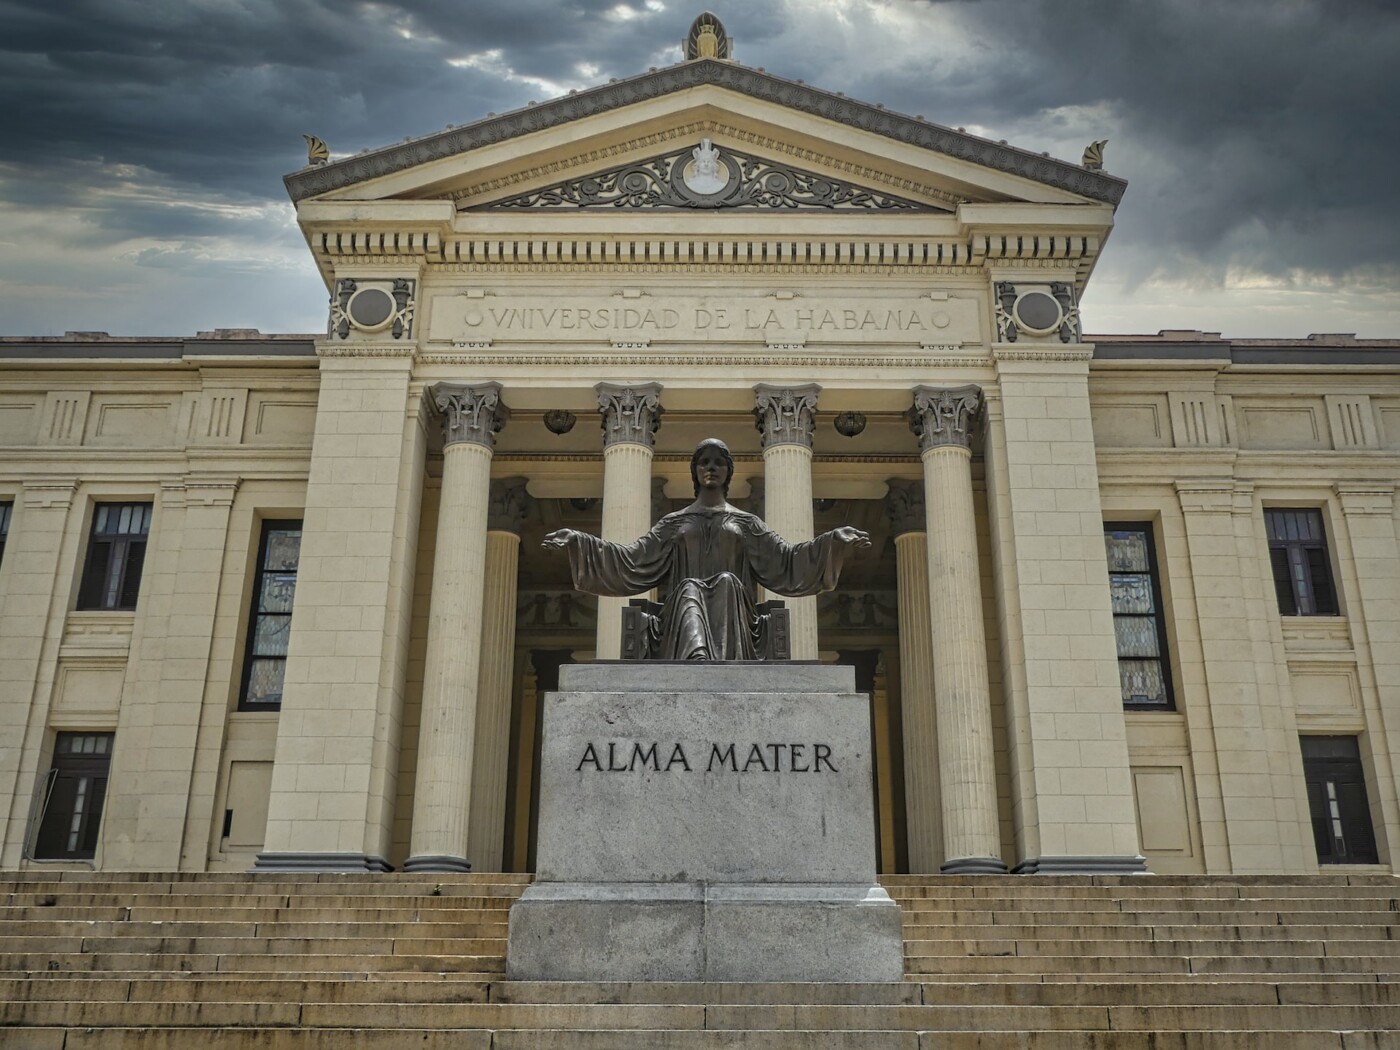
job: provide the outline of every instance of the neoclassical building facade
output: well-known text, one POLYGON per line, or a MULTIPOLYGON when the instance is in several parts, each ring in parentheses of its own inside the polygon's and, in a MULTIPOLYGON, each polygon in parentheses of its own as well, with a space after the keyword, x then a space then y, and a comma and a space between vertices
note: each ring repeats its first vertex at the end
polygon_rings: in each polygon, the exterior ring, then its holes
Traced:
POLYGON ((574 593, 564 557, 541 550, 542 535, 566 525, 627 542, 691 498, 690 451, 705 436, 726 440, 737 462, 730 497, 794 542, 843 523, 873 535, 831 594, 788 600, 793 658, 851 663, 870 702, 882 871, 1289 873, 1338 864, 1394 870, 1400 858, 1400 559, 1395 492, 1400 472, 1400 340, 1233 340, 1200 331, 1091 338, 1077 306, 1110 233, 1125 183, 1100 170, 1036 155, 739 65, 701 31, 681 64, 287 176, 301 228, 330 295, 327 333, 316 337, 219 330, 192 339, 4 338, 0 350, 0 867, 91 865, 110 870, 531 870, 541 703, 564 662, 621 657, 623 600, 574 593))

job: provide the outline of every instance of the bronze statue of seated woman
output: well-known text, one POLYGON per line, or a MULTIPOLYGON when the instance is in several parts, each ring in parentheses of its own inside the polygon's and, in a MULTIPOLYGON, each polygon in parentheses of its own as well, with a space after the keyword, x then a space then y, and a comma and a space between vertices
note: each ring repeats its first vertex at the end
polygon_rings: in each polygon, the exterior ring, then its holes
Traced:
POLYGON ((697 498, 690 506, 662 517, 648 533, 629 545, 617 544, 568 528, 546 535, 543 547, 568 551, 576 589, 605 596, 632 596, 660 586, 665 597, 659 613, 649 616, 647 657, 652 659, 709 661, 761 659, 768 650, 769 618, 755 602, 756 585, 791 598, 833 590, 850 549, 870 547, 868 534, 845 525, 803 543, 788 544, 755 515, 731 506, 726 499, 735 464, 727 446, 716 438, 698 443, 689 466, 697 498))

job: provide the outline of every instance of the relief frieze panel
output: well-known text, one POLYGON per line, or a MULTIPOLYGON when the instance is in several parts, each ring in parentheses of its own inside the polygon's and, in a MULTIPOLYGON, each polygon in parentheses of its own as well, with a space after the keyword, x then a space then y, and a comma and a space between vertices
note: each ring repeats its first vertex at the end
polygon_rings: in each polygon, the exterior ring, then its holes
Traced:
POLYGON ((457 348, 498 342, 600 342, 622 339, 673 342, 736 342, 850 345, 854 343, 882 343, 955 345, 980 342, 977 300, 946 296, 886 298, 715 296, 497 296, 443 294, 434 298, 430 342, 450 342, 457 348))

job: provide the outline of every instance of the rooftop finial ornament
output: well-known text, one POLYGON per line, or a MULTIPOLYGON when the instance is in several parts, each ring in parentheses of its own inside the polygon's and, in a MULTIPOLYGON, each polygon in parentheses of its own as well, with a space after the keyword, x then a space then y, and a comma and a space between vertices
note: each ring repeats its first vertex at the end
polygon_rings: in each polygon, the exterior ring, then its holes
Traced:
POLYGON ((732 55, 731 42, 717 16, 710 12, 705 12, 693 22, 684 44, 686 60, 705 59, 730 59, 732 55))
POLYGON ((1086 147, 1081 162, 1082 166, 1087 170, 1098 171, 1103 169, 1103 151, 1108 140, 1096 140, 1086 147))
POLYGON ((330 157, 329 150, 325 142, 315 135, 302 134, 307 144, 307 163, 311 166, 318 166, 328 164, 330 157))

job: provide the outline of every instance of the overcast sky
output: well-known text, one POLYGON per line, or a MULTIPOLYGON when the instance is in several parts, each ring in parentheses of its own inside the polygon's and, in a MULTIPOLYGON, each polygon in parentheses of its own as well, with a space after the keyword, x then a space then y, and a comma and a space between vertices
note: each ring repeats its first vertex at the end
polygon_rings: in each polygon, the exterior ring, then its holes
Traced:
MULTIPOLYGON (((301 132, 319 134, 339 157, 681 60, 680 41, 705 0, 376 0, 0 0, 0 335, 52 335, 72 329, 131 335, 189 334, 214 327, 257 327, 266 332, 311 332, 325 327, 325 292, 297 230, 280 178, 306 162, 301 132)), ((1130 180, 1113 235, 1083 303, 1087 330, 1102 334, 1196 327, 1238 337, 1340 332, 1400 339, 1400 3, 1391 0, 708 0, 734 41, 737 61, 1076 163, 1089 140, 1108 138, 1105 169, 1130 180)))

